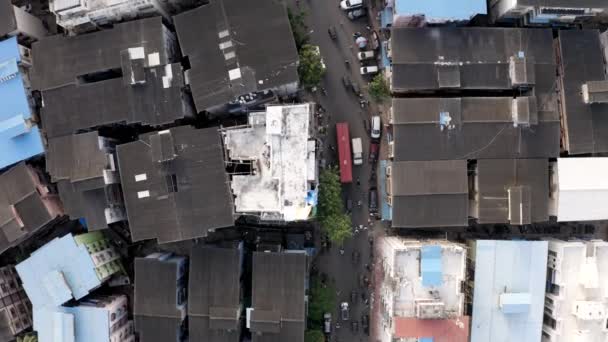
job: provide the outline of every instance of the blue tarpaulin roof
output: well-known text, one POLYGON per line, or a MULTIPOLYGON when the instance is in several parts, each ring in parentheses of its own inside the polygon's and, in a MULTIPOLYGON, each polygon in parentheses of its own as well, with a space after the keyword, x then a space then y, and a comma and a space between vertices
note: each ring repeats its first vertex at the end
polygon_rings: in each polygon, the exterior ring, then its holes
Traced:
POLYGON ((462 20, 468 20, 477 14, 487 14, 487 9, 486 0, 426 0, 422 1, 418 0, 395 0, 395 13, 399 15, 405 15, 424 14, 428 21, 432 21, 438 19, 453 20, 457 21, 462 20))
POLYGON ((379 176, 380 199, 381 209, 381 219, 387 221, 392 220, 392 207, 388 205, 387 199, 386 184, 386 172, 387 160, 381 160, 379 164, 379 169, 377 173, 379 176))
POLYGON ((27 122, 31 115, 27 94, 18 67, 21 58, 17 41, 15 37, 0 41, 0 103, 2 110, 0 110, 0 169, 45 152, 37 126, 32 126, 27 122))
POLYGON ((432 337, 421 337, 423 338, 419 338, 419 342, 434 342, 434 338, 432 337))
POLYGON ((438 286, 442 284, 442 274, 441 251, 441 246, 435 245, 430 245, 428 246, 423 246, 421 253, 422 254, 421 259, 422 281, 423 286, 427 287, 432 286, 438 286))

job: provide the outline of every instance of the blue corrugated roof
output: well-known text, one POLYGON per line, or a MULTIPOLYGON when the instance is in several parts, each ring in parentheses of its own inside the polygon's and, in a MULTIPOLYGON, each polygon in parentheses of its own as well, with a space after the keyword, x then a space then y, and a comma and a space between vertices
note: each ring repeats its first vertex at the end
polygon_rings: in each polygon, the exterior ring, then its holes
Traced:
POLYGON ((25 120, 32 118, 27 96, 21 75, 18 71, 17 63, 21 60, 16 37, 0 41, 0 102, 2 110, 0 110, 0 151, 0 169, 37 155, 42 154, 44 150, 40 134, 37 126, 29 127, 25 120))
POLYGON ((79 299, 87 295, 89 291, 101 285, 101 282, 96 273, 94 264, 84 245, 77 245, 72 234, 60 238, 56 238, 37 250, 27 259, 16 266, 16 270, 22 280, 24 289, 34 307, 39 309, 55 307, 64 303, 72 298, 79 299))
POLYGON ((486 0, 403 0, 395 0, 395 14, 402 15, 424 14, 428 21, 442 19, 459 21, 460 20, 467 20, 478 14, 487 14, 486 0))
POLYGON ((82 306, 68 307, 61 306, 51 309, 38 310, 34 308, 33 317, 34 330, 38 332, 38 338, 40 342, 108 342, 110 339, 110 328, 109 315, 107 310, 102 308, 82 306))
MULTIPOLYGON (((471 342, 483 342, 499 340, 525 342, 537 342, 541 340, 543 317, 548 243, 544 241, 504 241, 480 240, 476 242, 475 267, 475 277, 471 331, 471 342), (500 296, 506 293, 529 293, 530 302, 528 310, 517 313, 505 313, 500 306, 500 296)), ((522 298, 507 298, 507 302, 521 301, 522 298)), ((506 310, 517 309, 513 307, 506 310)))
POLYGON ((423 338, 419 338, 419 342, 434 342, 434 338, 432 337, 421 337, 423 338))
POLYGON ((441 250, 441 246, 437 245, 430 245, 426 246, 423 246, 421 252, 421 263, 422 281, 422 285, 426 287, 433 286, 440 286, 442 283, 442 269, 441 250))
POLYGON ((381 219, 387 221, 392 220, 392 207, 388 205, 387 199, 386 184, 386 172, 387 160, 381 160, 379 164, 379 169, 377 174, 379 174, 380 201, 381 207, 381 219))

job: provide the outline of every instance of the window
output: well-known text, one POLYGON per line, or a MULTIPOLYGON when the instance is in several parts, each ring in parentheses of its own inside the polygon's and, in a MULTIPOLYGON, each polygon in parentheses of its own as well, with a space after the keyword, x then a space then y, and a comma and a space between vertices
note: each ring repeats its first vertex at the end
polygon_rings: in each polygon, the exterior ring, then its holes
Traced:
POLYGON ((169 193, 173 193, 178 191, 177 181, 176 174, 166 175, 165 177, 167 188, 167 190, 169 193))

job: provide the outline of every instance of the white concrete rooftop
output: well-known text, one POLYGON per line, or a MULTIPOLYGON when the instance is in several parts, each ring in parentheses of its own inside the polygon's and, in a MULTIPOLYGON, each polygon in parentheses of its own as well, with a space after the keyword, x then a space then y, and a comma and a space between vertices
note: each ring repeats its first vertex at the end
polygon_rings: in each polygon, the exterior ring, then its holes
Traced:
POLYGON ((465 248, 458 244, 443 240, 427 240, 423 241, 407 240, 396 237, 382 238, 381 247, 385 272, 385 290, 389 291, 392 286, 393 317, 402 317, 423 318, 420 314, 421 304, 441 303, 437 308, 443 312, 438 318, 448 318, 457 317, 463 315, 464 295, 461 291, 461 282, 465 279, 466 252, 465 248), (423 286, 422 267, 421 263, 423 246, 439 246, 441 250, 440 256, 441 282, 438 286, 423 286), (417 306, 419 311, 417 316, 417 306))
POLYGON ((316 180, 315 140, 309 139, 309 124, 313 106, 308 104, 282 106, 268 106, 266 112, 254 112, 249 115, 248 125, 224 129, 223 138, 229 161, 253 161, 253 174, 232 174, 231 186, 235 199, 236 213, 258 214, 263 218, 267 218, 290 221, 307 219, 313 207, 306 201, 310 183, 316 180))

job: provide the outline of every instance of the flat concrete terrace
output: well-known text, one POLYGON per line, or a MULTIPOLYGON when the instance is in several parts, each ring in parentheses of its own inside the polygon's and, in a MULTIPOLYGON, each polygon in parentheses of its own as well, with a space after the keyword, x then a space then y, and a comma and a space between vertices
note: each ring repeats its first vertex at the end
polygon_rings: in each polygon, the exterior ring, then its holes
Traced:
POLYGON ((291 221, 306 219, 309 215, 313 205, 307 201, 310 184, 316 180, 315 142, 309 138, 309 125, 312 108, 311 104, 284 106, 268 106, 266 112, 254 112, 249 115, 248 125, 225 129, 222 134, 229 162, 251 162, 251 174, 231 174, 231 187, 235 200, 236 213, 258 214, 263 218, 291 221))

